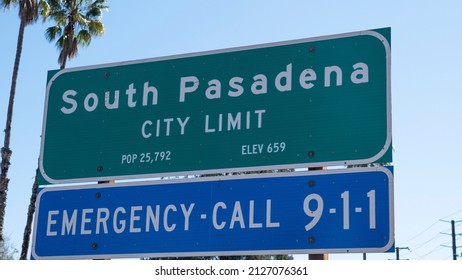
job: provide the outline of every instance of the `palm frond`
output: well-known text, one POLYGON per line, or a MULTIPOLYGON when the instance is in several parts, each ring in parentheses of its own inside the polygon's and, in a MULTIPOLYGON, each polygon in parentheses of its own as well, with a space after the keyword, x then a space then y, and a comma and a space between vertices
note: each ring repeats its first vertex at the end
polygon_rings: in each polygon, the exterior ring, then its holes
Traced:
POLYGON ((39 3, 39 13, 42 17, 43 22, 45 22, 48 18, 50 14, 51 8, 50 3, 49 5, 48 1, 43 1, 41 0, 39 3))
POLYGON ((64 42, 65 41, 64 36, 60 36, 57 40, 55 45, 58 50, 61 50, 63 48, 64 42))
POLYGON ((84 46, 88 46, 90 44, 92 37, 92 36, 88 30, 83 29, 85 30, 80 30, 76 38, 78 43, 84 46))
POLYGON ((19 0, 4 0, 0 1, 0 7, 2 7, 8 9, 15 5, 18 1, 19 0))
POLYGON ((19 1, 19 15, 21 19, 27 25, 31 24, 37 21, 38 17, 38 5, 37 0, 21 0, 23 1, 19 1))
POLYGON ((86 28, 88 25, 89 20, 82 14, 79 12, 75 12, 77 13, 73 13, 72 18, 75 23, 80 27, 82 28, 86 28))
POLYGON ((63 30, 60 26, 56 25, 54 26, 52 26, 46 29, 45 34, 46 39, 51 42, 52 41, 53 41, 58 37, 62 36, 63 32, 63 30))
POLYGON ((56 45, 60 51, 58 62, 64 68, 67 59, 71 59, 77 55, 79 46, 88 46, 94 36, 100 36, 104 34, 105 29, 101 20, 102 14, 102 9, 109 8, 105 0, 40 0, 40 14, 45 18, 55 21, 55 26, 47 29, 46 36, 48 40, 57 40, 56 45))
POLYGON ((57 11, 56 11, 50 16, 52 20, 53 20, 57 23, 62 26, 65 26, 67 23, 68 17, 65 10, 59 10, 57 11))
POLYGON ((99 19, 102 15, 102 10, 110 8, 109 7, 105 2, 105 0, 96 0, 90 5, 88 11, 87 10, 87 15, 88 17, 92 17, 94 19, 99 19))
POLYGON ((102 36, 104 33, 105 29, 103 24, 101 21, 97 21, 91 20, 88 26, 88 27, 90 34, 94 36, 102 36))

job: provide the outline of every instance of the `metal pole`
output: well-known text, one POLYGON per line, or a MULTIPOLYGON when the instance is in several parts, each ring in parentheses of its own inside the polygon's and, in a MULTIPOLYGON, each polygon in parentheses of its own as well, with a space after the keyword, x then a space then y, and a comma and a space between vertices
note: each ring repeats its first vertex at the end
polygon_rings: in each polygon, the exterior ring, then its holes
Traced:
POLYGON ((452 220, 451 221, 439 220, 445 222, 450 222, 451 224, 451 234, 446 233, 442 233, 442 234, 451 235, 452 239, 452 246, 440 245, 442 246, 452 248, 453 258, 453 260, 457 260, 457 247, 456 242, 455 223, 461 222, 462 221, 458 221, 452 220))
POLYGON ((395 248, 396 252, 396 260, 400 260, 400 256, 399 252, 401 249, 405 249, 410 250, 409 247, 397 247, 395 248))
MULTIPOLYGON (((309 260, 328 260, 328 254, 309 254, 308 257, 309 260)), ((324 167, 311 167, 307 169, 310 171, 323 170, 327 169, 324 167)))
POLYGON ((453 220, 451 220, 452 236, 452 244, 453 256, 453 260, 457 260, 457 250, 455 234, 455 221, 453 220))

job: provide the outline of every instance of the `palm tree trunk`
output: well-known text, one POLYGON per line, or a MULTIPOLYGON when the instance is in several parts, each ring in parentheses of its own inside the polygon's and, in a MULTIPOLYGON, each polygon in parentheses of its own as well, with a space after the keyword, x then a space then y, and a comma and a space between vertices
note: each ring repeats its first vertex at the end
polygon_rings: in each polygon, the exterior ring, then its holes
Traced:
POLYGON ((60 69, 60 70, 65 69, 67 60, 67 58, 66 56, 61 64, 60 69))
POLYGON ((33 184, 29 207, 28 208, 27 219, 23 237, 22 249, 20 257, 20 260, 26 260, 30 241, 31 230, 32 228, 32 223, 35 211, 35 206, 37 197, 38 189, 38 175, 39 169, 37 167, 36 172, 35 179, 33 184))
MULTIPOLYGON (((31 195, 30 202, 28 209, 26 224, 23 235, 23 240, 21 253, 20 260, 26 260, 30 242, 30 237, 32 229, 32 223, 35 212, 37 195, 38 193, 38 175, 39 169, 37 168, 34 182, 32 187, 32 191, 31 195)), ((67 59, 67 55, 64 55, 63 59, 60 66, 60 70, 65 69, 67 59)))
POLYGON ((4 243, 3 231, 5 214, 7 193, 9 180, 7 176, 10 164, 10 160, 12 152, 10 148, 11 128, 13 114, 14 96, 15 98, 16 85, 22 49, 24 34, 25 27, 26 25, 25 21, 21 18, 20 22, 17 45, 16 54, 13 71, 12 78, 6 122, 5 133, 4 145, 1 150, 2 160, 0 166, 1 166, 0 183, 0 244, 4 243))

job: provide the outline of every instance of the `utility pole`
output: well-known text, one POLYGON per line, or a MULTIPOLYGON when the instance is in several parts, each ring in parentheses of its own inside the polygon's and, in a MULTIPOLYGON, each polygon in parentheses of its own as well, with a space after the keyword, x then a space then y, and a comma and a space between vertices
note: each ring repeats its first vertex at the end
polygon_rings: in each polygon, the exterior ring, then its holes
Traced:
POLYGON ((453 260, 457 260, 457 249, 455 235, 455 221, 453 220, 451 220, 452 236, 452 244, 453 256, 453 260))
POLYGON ((409 250, 410 250, 409 247, 397 247, 395 248, 396 254, 396 260, 400 260, 400 253, 399 255, 400 250, 404 249, 409 250))
MULTIPOLYGON (((449 222, 451 223, 451 227, 452 233, 451 232, 452 240, 452 246, 453 260, 457 260, 457 248, 458 248, 456 244, 456 238, 455 227, 455 223, 462 222, 462 220, 456 221, 452 220, 450 221, 440 220, 444 222, 449 222)), ((446 247, 450 247, 448 246, 442 245, 442 246, 446 247)), ((444 233, 442 234, 447 234, 445 233, 444 233)))

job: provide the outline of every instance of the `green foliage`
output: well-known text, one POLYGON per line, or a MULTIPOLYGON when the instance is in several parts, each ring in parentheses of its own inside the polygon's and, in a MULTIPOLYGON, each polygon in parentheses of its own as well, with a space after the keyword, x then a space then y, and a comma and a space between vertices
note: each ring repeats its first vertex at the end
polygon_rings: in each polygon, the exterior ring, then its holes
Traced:
POLYGON ((0 1, 0 7, 7 9, 10 9, 11 7, 18 6, 19 16, 25 25, 28 25, 36 22, 38 18, 38 7, 37 0, 4 0, 0 1))
POLYGON ((93 37, 103 35, 105 30, 104 26, 101 20, 102 16, 102 10, 109 7, 104 0, 40 0, 39 5, 39 12, 44 22, 49 19, 54 21, 55 25, 47 28, 45 32, 45 36, 48 41, 56 41, 56 47, 60 52, 58 62, 63 70, 65 67, 67 60, 75 57, 78 53, 78 46, 88 47, 93 37))
POLYGON ((16 253, 18 253, 18 250, 13 247, 10 243, 8 238, 5 237, 5 239, 2 245, 0 241, 0 260, 13 260, 16 253))
POLYGON ((348 165, 347 168, 352 168, 369 167, 374 167, 389 166, 392 164, 390 163, 387 162, 383 163, 376 163, 364 164, 352 165, 348 165))
POLYGON ((144 258, 144 260, 293 260, 293 256, 291 255, 254 255, 250 256, 216 256, 194 257, 174 257, 154 258, 144 258))

